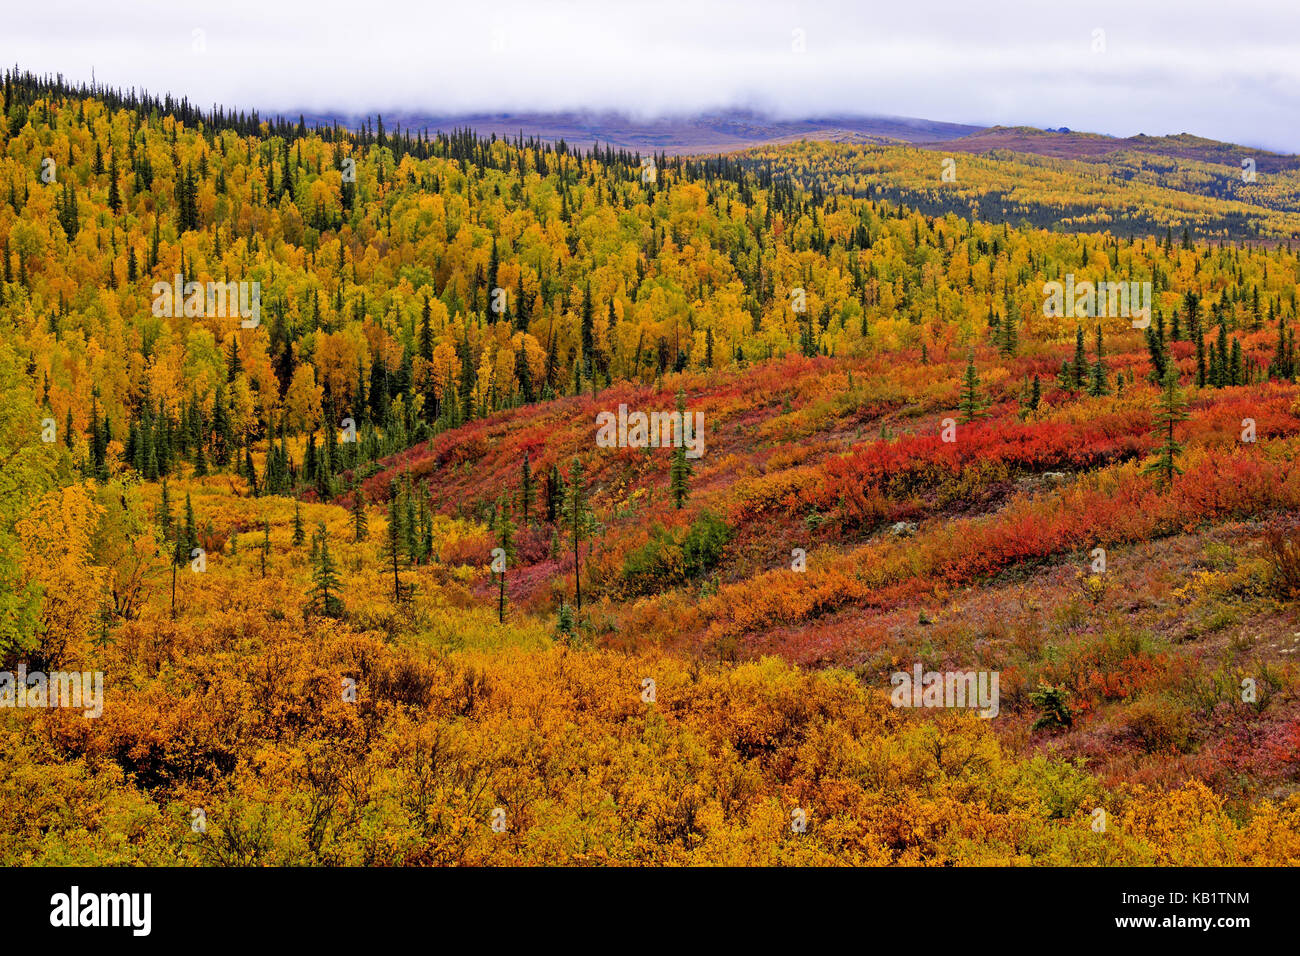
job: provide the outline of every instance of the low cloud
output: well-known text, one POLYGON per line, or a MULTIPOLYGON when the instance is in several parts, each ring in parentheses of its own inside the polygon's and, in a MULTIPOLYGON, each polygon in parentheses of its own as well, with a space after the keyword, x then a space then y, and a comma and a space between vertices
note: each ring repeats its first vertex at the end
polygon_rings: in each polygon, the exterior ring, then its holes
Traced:
POLYGON ((780 116, 903 115, 981 124, 1061 126, 1120 135, 1188 132, 1273 149, 1300 151, 1300 55, 1294 14, 1283 4, 1247 0, 1230 7, 1198 0, 1147 12, 1128 2, 1075 3, 1003 2, 974 7, 949 0, 915 4, 749 2, 743 5, 706 0, 665 0, 653 4, 597 2, 487 2, 449 6, 412 2, 179 3, 144 0, 118 10, 67 0, 9 10, 0 56, 25 68, 120 86, 172 92, 197 102, 273 111, 517 112, 586 109, 621 111, 644 117, 731 107, 759 108, 780 116))

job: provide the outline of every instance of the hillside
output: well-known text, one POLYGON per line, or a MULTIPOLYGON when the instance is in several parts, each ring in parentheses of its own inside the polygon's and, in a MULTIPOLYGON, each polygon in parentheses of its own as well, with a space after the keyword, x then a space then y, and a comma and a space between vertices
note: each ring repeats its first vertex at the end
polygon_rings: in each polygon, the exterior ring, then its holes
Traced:
MULTIPOLYGON (((1292 213, 1300 211, 1300 157, 1206 139, 1189 134, 1155 137, 1143 135, 1121 138, 1076 132, 1045 131, 1024 127, 1011 128, 995 127, 945 142, 922 143, 923 147, 944 154, 964 153, 980 156, 989 161, 1014 160, 1022 156, 1042 156, 1057 161, 1050 164, 1054 170, 1081 169, 1069 164, 1075 161, 1092 165, 1103 171, 1109 185, 1121 191, 1138 184, 1192 195, 1292 213)), ((1293 231, 1282 233, 1294 237, 1294 222, 1284 227, 1293 231)), ((1238 229, 1228 234, 1243 235, 1238 229)))
POLYGON ((748 150, 727 159, 761 176, 787 179, 819 194, 842 194, 903 204, 933 217, 951 216, 1060 231, 1093 233, 1128 238, 1145 235, 1202 239, 1276 242, 1300 236, 1300 172, 1291 170, 1242 182, 1240 172, 1196 162, 1120 153, 1101 162, 1055 159, 1001 150, 981 155, 948 154, 928 147, 864 146, 804 142, 786 147, 748 150))
MULTIPOLYGON (((1020 392, 1027 377, 1048 381, 1066 346, 1016 358, 976 357, 1002 384, 989 388, 990 413, 944 445, 941 418, 960 415, 958 389, 965 361, 951 354, 904 377, 889 374, 888 363, 794 359, 732 375, 715 385, 688 373, 657 388, 617 388, 461 427, 387 462, 362 488, 382 501, 392 482, 428 483, 433 508, 456 518, 487 517, 494 502, 518 500, 524 455, 539 475, 578 457, 603 526, 585 562, 584 589, 596 642, 632 653, 662 650, 722 662, 774 655, 805 667, 846 667, 869 686, 888 688, 890 673, 918 658, 939 669, 978 662, 1004 674, 1001 730, 1027 752, 1084 758, 1097 773, 1174 784, 1188 769, 1236 796, 1291 793, 1297 708, 1287 689, 1299 641, 1294 608, 1272 592, 1267 522, 1296 506, 1299 491, 1289 474, 1300 425, 1295 388, 1261 384, 1202 392, 1183 431, 1183 474, 1167 489, 1140 474, 1160 444, 1151 421, 1158 390, 1146 382, 1148 354, 1112 344, 1104 365, 1125 383, 1121 393, 1097 396, 1046 385, 1038 409, 1025 415, 1020 392), (671 408, 676 386, 708 424, 708 452, 692 474, 689 504, 678 512, 670 504, 670 452, 590 449, 596 413, 617 407, 671 408), (1053 735, 1030 729, 1044 716, 1032 693, 1045 685, 1065 688, 1073 720, 1053 735), (1257 672, 1276 682, 1269 713, 1230 705, 1242 677, 1257 672), (718 543, 692 572, 688 542, 712 530, 718 543), (1250 415, 1259 431, 1254 447, 1240 442, 1241 420, 1250 415), (796 547, 808 553, 806 572, 791 571, 796 547), (1094 573, 1097 546, 1106 549, 1104 573, 1094 573)), ((572 595, 573 560, 532 541, 506 585, 511 607, 541 615, 572 595)), ((1195 358, 1181 341, 1172 350, 1194 378, 1195 358)), ((490 603, 494 584, 486 576, 470 592, 490 603)), ((478 558, 486 565, 492 541, 483 537, 478 558)), ((1267 335, 1253 338, 1265 360, 1267 335)))
POLYGON ((955 187, 985 192, 1032 170, 1014 216, 932 213, 922 202, 938 156, 916 147, 804 142, 658 163, 648 176, 636 151, 371 126, 357 133, 6 74, 0 157, 0 668, 103 674, 102 714, 38 705, 0 709, 0 860, 12 864, 853 864, 1294 865, 1300 862, 1299 483, 1300 397, 1295 339, 1300 254, 1285 238, 1294 214, 1140 183, 1120 188, 1077 161, 960 159, 955 187), (1053 313, 1045 289, 1064 280, 1149 282, 1150 319, 1053 313), (700 414, 702 453, 604 442, 599 421, 620 410, 700 414), (900 704, 895 685, 916 670, 998 677, 1001 692, 986 708, 900 704), (1205 241, 1201 234, 1248 221, 1278 242, 1205 241), (213 308, 206 283, 234 283, 246 309, 213 308), (1056 211, 1055 229, 1019 220, 1056 211), (1175 214, 1199 227, 1175 238, 1175 214))
POLYGON ((926 147, 947 152, 956 151, 977 154, 1000 150, 1033 154, 1062 159, 1097 159, 1118 153, 1139 152, 1168 158, 1227 166, 1239 171, 1241 157, 1255 157, 1257 172, 1275 173, 1300 168, 1300 157, 1204 138, 1185 133, 1179 135, 1118 137, 1072 130, 1042 130, 1032 127, 1007 127, 995 126, 950 139, 925 141, 926 147))

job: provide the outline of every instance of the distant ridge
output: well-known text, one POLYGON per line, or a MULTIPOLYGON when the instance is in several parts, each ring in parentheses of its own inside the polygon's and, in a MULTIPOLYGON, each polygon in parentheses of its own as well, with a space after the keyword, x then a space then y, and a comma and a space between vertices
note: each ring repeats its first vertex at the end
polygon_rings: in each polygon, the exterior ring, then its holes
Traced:
MULTIPOLYGON (((749 110, 728 110, 676 117, 642 118, 623 113, 594 111, 438 113, 399 111, 381 113, 387 130, 443 132, 467 128, 482 136, 537 138, 587 150, 596 145, 681 156, 733 152, 757 146, 812 140, 835 142, 910 145, 929 149, 978 154, 999 150, 1064 159, 1099 161, 1122 150, 1238 167, 1243 156, 1254 156, 1260 173, 1300 168, 1300 157, 1213 140, 1186 133, 1166 136, 1138 135, 1126 138, 1062 128, 981 126, 907 117, 834 115, 788 120, 749 110)), ((308 123, 337 124, 354 129, 375 118, 375 114, 302 112, 308 123)))
POLYGON ((1140 152, 1176 159, 1198 161, 1239 168, 1242 157, 1254 158, 1258 172, 1276 172, 1300 168, 1300 157, 1205 138, 1186 133, 1163 136, 1138 135, 1125 138, 1079 131, 994 126, 946 141, 932 141, 918 144, 930 149, 980 154, 995 150, 1005 150, 1062 159, 1097 160, 1122 151, 1140 152))
MULTIPOLYGON (((687 116, 646 119, 618 113, 602 112, 431 114, 407 111, 382 113, 386 129, 445 131, 469 127, 479 134, 513 138, 521 134, 585 149, 597 144, 645 152, 662 152, 678 155, 733 151, 760 145, 809 139, 849 142, 902 143, 918 144, 962 138, 982 132, 985 127, 904 117, 831 116, 796 120, 779 119, 748 110, 732 110, 687 116)), ((337 123, 353 128, 365 121, 364 115, 302 112, 308 122, 337 123)))

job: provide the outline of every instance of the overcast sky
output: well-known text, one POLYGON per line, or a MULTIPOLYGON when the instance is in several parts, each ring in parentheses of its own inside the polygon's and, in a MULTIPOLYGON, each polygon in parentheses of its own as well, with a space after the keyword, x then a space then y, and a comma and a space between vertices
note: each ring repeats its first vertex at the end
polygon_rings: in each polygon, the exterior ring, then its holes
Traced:
POLYGON ((841 113, 904 116, 980 124, 1058 126, 1121 135, 1188 132, 1261 147, 1300 152, 1300 0, 1185 0, 1181 2, 1033 0, 860 2, 765 0, 569 0, 427 0, 225 0, 219 3, 178 0, 28 0, 7 4, 0 32, 0 60, 26 68, 109 83, 189 96, 192 101, 272 111, 429 112, 615 109, 646 116, 745 105, 792 117, 841 113))

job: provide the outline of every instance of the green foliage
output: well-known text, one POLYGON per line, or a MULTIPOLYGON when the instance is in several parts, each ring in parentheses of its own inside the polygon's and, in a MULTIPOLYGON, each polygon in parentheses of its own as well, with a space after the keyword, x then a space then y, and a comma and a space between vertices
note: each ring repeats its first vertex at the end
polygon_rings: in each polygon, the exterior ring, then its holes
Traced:
POLYGON ((315 556, 313 574, 312 608, 317 613, 327 617, 336 618, 342 616, 343 608, 340 598, 341 586, 336 565, 330 553, 328 533, 323 523, 318 526, 313 545, 315 556))
POLYGON ((684 533, 675 533, 661 527, 656 529, 650 541, 626 556, 623 571, 623 584, 629 594, 649 594, 666 587, 678 586, 698 579, 717 566, 733 533, 722 519, 705 510, 684 533))
POLYGON ((400 581, 399 571, 403 563, 403 515, 397 481, 393 481, 390 486, 389 512, 384 542, 383 552, 386 573, 391 572, 393 580, 394 599, 401 602, 408 593, 400 581))
POLYGON ((1162 397, 1154 421, 1157 434, 1163 439, 1163 443, 1157 450, 1157 459, 1144 469, 1144 473, 1156 475, 1158 480, 1166 487, 1171 484, 1175 475, 1182 473, 1176 462, 1176 457, 1183 447, 1174 437, 1176 424, 1189 419, 1184 398, 1178 387, 1178 375, 1176 367, 1171 364, 1165 374, 1162 397))
POLYGON ((1017 772, 1018 784, 1025 792, 1036 795, 1042 809, 1049 820, 1067 820, 1082 810, 1091 810, 1100 796, 1100 788, 1096 780, 1085 772, 1082 758, 1075 763, 1050 761, 1041 755, 1018 765, 1017 772))
POLYGON ((557 622, 557 633, 569 639, 573 638, 575 631, 575 624, 573 610, 567 602, 562 601, 558 609, 557 622))
MULTIPOLYGON (((674 451, 670 471, 670 482, 669 491, 675 507, 680 510, 688 497, 688 485, 691 469, 690 463, 687 458, 684 440, 674 451)), ((684 392, 679 388, 677 395, 677 410, 684 427, 687 413, 684 392)))
POLYGON ((1065 687, 1050 685, 1040 685, 1038 689, 1030 693, 1030 700, 1034 707, 1040 711, 1040 715, 1032 726, 1032 730, 1063 728, 1073 726, 1074 714, 1068 702, 1068 691, 1065 687))
POLYGON ((530 511, 535 493, 535 484, 531 468, 529 455, 526 451, 521 468, 520 495, 522 522, 526 527, 530 522, 530 511))
POLYGON ((960 406, 962 413, 962 422, 969 423, 982 415, 986 403, 983 398, 980 389, 980 383, 974 360, 974 353, 972 349, 961 385, 960 406))
POLYGON ((567 490, 564 498, 562 516, 563 526, 571 541, 574 559, 575 603, 577 614, 581 613, 582 604, 581 593, 581 542, 595 531, 595 519, 588 503, 582 461, 575 457, 570 468, 567 490))

